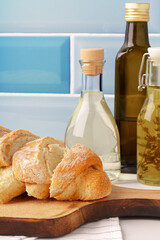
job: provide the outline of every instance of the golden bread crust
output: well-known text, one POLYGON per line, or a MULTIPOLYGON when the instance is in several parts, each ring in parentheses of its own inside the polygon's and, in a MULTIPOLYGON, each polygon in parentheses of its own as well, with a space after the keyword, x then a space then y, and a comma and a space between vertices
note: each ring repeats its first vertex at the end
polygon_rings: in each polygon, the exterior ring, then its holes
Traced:
POLYGON ((11 132, 11 130, 5 127, 1 126, 0 127, 0 137, 1 137, 6 134, 10 132, 11 132))
POLYGON ((26 144, 13 155, 13 171, 17 179, 20 181, 28 183, 46 184, 50 184, 50 179, 52 175, 53 171, 53 170, 61 160, 63 158, 64 148, 60 146, 59 147, 59 142, 55 139, 51 137, 44 137, 28 143, 26 144), (59 151, 56 156, 57 156, 57 159, 54 159, 54 155, 56 151, 59 151))
POLYGON ((111 192, 111 183, 107 175, 104 171, 97 170, 92 168, 93 167, 90 167, 86 169, 78 176, 76 178, 64 191, 64 192, 54 198, 58 199, 56 200, 70 200, 68 201, 75 200, 84 200, 82 201, 90 200, 94 200, 102 198, 108 196, 111 192))
POLYGON ((56 168, 52 177, 50 189, 50 197, 53 197, 59 200, 89 200, 98 199, 108 195, 111 190, 111 184, 109 179, 107 175, 103 170, 101 159, 99 158, 97 154, 90 149, 80 144, 77 144, 71 148, 66 154, 61 162, 56 168))
POLYGON ((6 134, 2 137, 0 139, 0 167, 4 167, 9 166, 12 164, 12 157, 14 153, 15 152, 26 143, 34 140, 40 137, 26 130, 18 129, 20 130, 11 131, 11 132, 6 134))
POLYGON ((13 173, 11 165, 10 167, 0 168, 0 203, 6 203, 16 196, 20 195, 25 192, 25 184, 21 182, 16 179, 13 173))

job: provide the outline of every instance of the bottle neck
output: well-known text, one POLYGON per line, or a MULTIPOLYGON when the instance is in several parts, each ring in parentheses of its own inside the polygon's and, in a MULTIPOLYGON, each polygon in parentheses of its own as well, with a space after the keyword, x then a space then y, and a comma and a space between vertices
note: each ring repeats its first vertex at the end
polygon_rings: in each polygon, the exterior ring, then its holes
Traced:
POLYGON ((147 97, 153 101, 155 100, 159 100, 158 101, 159 104, 160 96, 160 87, 151 86, 147 86, 147 97))
POLYGON ((148 36, 148 23, 146 22, 126 22, 125 40, 125 45, 126 43, 128 47, 131 46, 136 45, 142 47, 148 47, 150 46, 148 36))
POLYGON ((89 76, 83 73, 82 76, 82 92, 97 92, 102 91, 102 73, 99 74, 95 76, 89 76))

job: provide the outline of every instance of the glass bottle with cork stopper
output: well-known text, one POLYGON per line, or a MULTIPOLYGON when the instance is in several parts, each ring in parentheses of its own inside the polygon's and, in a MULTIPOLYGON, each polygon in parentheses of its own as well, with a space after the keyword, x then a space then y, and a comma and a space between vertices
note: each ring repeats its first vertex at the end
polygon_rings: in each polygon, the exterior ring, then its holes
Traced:
MULTIPOLYGON (((136 143, 137 137, 136 133, 137 119, 138 114, 143 104, 146 95, 145 91, 141 92, 138 92, 138 75, 142 57, 144 53, 148 52, 148 47, 150 47, 148 36, 148 31, 149 11, 149 4, 145 3, 125 3, 125 17, 126 25, 125 40, 123 45, 119 51, 116 57, 115 68, 115 118, 119 129, 120 137, 120 148, 121 154, 122 172, 136 172, 136 166, 137 162, 136 157, 136 143)), ((145 72, 145 66, 143 70, 145 72)))
POLYGON ((112 114, 104 98, 104 95, 102 89, 102 76, 103 66, 105 62, 104 59, 104 49, 87 48, 85 49, 81 49, 80 58, 80 62, 82 69, 82 89, 80 99, 76 107, 68 124, 65 135, 65 145, 67 150, 77 143, 84 145, 90 148, 97 153, 97 155, 102 159, 104 171, 106 171, 111 180, 114 180, 118 178, 120 171, 120 147, 119 134, 117 126, 112 114))
POLYGON ((139 75, 139 90, 146 87, 147 89, 147 95, 144 103, 138 116, 137 123, 137 177, 139 182, 149 185, 155 185, 160 186, 160 48, 148 48, 149 54, 144 54, 144 57, 143 57, 139 75), (146 73, 142 75, 142 71, 146 56, 148 56, 146 63, 146 73))

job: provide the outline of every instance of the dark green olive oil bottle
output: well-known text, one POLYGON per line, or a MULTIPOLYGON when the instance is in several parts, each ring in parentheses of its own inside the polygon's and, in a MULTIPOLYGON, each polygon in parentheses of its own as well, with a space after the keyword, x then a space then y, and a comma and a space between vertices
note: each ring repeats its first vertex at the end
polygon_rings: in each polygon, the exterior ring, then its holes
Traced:
POLYGON ((145 3, 125 3, 125 17, 126 25, 125 40, 123 45, 117 54, 116 58, 115 67, 115 118, 119 129, 120 137, 120 146, 121 156, 122 172, 136 172, 136 145, 137 145, 136 141, 137 137, 136 132, 137 121, 137 117, 143 104, 145 97, 145 91, 139 92, 138 89, 138 76, 141 63, 142 57, 144 53, 148 52, 148 47, 150 47, 148 36, 149 7, 149 4, 145 3))

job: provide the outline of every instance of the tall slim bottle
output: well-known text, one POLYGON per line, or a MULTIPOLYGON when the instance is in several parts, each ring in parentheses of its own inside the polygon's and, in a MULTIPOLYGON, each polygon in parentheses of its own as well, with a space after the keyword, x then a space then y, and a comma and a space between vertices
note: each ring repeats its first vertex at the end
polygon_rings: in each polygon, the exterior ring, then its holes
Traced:
POLYGON ((120 136, 120 140, 121 162, 125 172, 136 172, 136 138, 137 140, 136 131, 136 127, 137 117, 145 98, 145 91, 141 92, 138 92, 138 76, 142 57, 144 53, 148 52, 148 47, 150 46, 148 36, 148 26, 147 26, 149 19, 149 4, 139 3, 125 3, 125 17, 126 25, 125 40, 123 45, 119 51, 116 57, 115 66, 115 117, 119 130, 120 136))
POLYGON ((81 53, 80 62, 82 69, 82 89, 80 99, 76 107, 68 124, 65 135, 65 142, 66 150, 70 149, 75 144, 79 143, 88 147, 95 151, 102 161, 104 171, 106 171, 110 179, 111 180, 115 180, 118 178, 120 171, 120 147, 119 134, 117 126, 112 114, 104 98, 104 95, 102 89, 102 73, 104 61, 104 49, 88 49, 81 49, 81 53))

